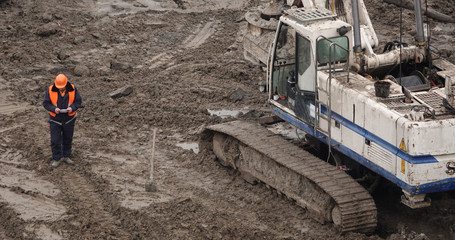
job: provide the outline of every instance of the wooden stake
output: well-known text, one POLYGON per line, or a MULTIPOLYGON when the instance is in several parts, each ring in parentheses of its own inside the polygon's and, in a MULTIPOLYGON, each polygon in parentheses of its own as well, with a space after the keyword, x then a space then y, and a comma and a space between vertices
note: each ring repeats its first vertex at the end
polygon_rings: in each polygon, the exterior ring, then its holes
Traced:
POLYGON ((153 192, 157 190, 157 188, 153 181, 154 165, 155 146, 156 133, 157 129, 155 128, 153 132, 152 149, 152 155, 150 159, 150 176, 149 180, 145 185, 145 187, 146 191, 151 192, 153 192))
POLYGON ((157 132, 156 127, 153 132, 152 149, 152 154, 150 162, 151 169, 150 174, 150 181, 153 182, 154 163, 155 147, 156 132, 156 130, 157 132))

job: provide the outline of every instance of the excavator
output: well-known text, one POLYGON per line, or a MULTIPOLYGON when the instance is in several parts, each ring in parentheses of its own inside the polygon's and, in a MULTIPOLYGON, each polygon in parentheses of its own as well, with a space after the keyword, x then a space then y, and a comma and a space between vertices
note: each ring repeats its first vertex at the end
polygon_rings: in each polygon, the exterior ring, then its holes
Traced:
POLYGON ((307 149, 301 147, 268 130, 257 122, 239 120, 208 126, 201 134, 200 147, 214 154, 221 164, 238 170, 245 180, 252 183, 261 182, 275 189, 306 209, 313 218, 322 223, 331 223, 342 232, 353 231, 367 233, 373 232, 377 225, 377 211, 375 203, 368 190, 361 181, 372 175, 385 179, 403 190, 401 202, 412 209, 430 206, 431 200, 427 194, 455 190, 455 108, 454 89, 455 65, 433 54, 429 45, 429 30, 422 18, 421 0, 414 0, 416 31, 415 44, 406 44, 399 41, 388 42, 381 53, 374 52, 379 44, 363 0, 302 0, 298 1, 273 1, 260 14, 246 13, 249 31, 245 38, 245 57, 264 63, 267 67, 267 96, 271 111, 282 120, 305 132, 307 140, 325 147, 318 148, 326 153, 327 161, 315 156, 307 149))

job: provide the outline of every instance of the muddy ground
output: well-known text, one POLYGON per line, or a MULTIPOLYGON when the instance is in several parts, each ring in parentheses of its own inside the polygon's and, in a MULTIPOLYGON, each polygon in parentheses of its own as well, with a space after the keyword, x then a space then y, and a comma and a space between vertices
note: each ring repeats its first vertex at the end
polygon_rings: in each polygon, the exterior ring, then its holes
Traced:
MULTIPOLYGON (((197 152, 198 133, 206 125, 231 120, 235 118, 216 115, 219 110, 232 110, 244 113, 255 111, 243 116, 254 119, 268 114, 265 94, 258 91, 257 83, 266 77, 261 68, 243 59, 242 38, 246 25, 243 16, 247 10, 258 6, 261 1, 181 0, 100 0, 68 1, 0 0, 0 184, 0 239, 429 239, 455 239, 455 192, 431 194, 433 207, 413 211, 399 204, 400 190, 384 181, 373 195, 379 210, 377 231, 369 236, 356 233, 339 234, 331 224, 321 225, 312 219, 306 211, 262 184, 250 185, 240 178, 236 172, 221 166, 212 158, 197 152), (59 73, 65 73, 80 91, 85 107, 78 112, 73 154, 74 166, 64 164, 55 169, 50 168, 51 160, 48 115, 41 105, 45 90, 59 73), (158 192, 146 192, 144 186, 149 180, 149 161, 152 151, 152 131, 158 129, 156 144, 154 182, 158 188, 158 192), (113 100, 108 94, 122 87, 133 92, 113 100), (246 94, 241 101, 234 100, 231 94, 240 88, 246 94)), ((399 8, 380 1, 366 0, 374 26, 382 42, 398 39, 399 8)), ((443 56, 453 61, 454 24, 432 22, 433 42, 443 56)), ((404 10, 405 39, 413 39, 413 13, 404 10)), ((454 8, 444 0, 431 1, 429 6, 452 16, 454 8)))

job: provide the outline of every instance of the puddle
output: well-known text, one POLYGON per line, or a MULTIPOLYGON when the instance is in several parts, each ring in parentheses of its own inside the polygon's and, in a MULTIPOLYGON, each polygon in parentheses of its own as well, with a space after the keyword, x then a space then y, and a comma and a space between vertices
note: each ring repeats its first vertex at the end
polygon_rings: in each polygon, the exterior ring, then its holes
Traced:
POLYGON ((288 123, 282 122, 274 124, 268 126, 267 128, 274 133, 282 136, 287 139, 297 141, 302 141, 304 138, 306 133, 303 131, 293 126, 288 123))
POLYGON ((196 154, 200 153, 199 152, 199 146, 197 142, 192 142, 188 143, 179 143, 175 145, 179 147, 180 147, 186 150, 191 150, 196 154))
POLYGON ((247 110, 215 110, 207 109, 208 112, 213 116, 218 116, 224 119, 224 118, 231 117, 237 117, 242 111, 242 113, 246 113, 249 111, 247 110))

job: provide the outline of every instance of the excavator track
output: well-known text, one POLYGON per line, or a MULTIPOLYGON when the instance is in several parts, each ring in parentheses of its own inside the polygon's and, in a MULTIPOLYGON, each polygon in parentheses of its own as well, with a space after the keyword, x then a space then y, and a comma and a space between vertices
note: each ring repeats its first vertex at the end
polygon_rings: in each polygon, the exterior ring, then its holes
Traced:
POLYGON ((373 199, 366 190, 346 173, 323 161, 301 148, 289 142, 280 136, 273 133, 257 123, 242 121, 234 121, 206 127, 201 135, 201 149, 214 152, 221 164, 237 169, 248 182, 260 181, 274 188, 279 192, 296 201, 297 204, 307 209, 311 216, 321 223, 332 222, 341 232, 353 231, 367 233, 374 231, 377 223, 377 210, 373 199))

